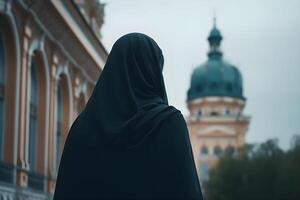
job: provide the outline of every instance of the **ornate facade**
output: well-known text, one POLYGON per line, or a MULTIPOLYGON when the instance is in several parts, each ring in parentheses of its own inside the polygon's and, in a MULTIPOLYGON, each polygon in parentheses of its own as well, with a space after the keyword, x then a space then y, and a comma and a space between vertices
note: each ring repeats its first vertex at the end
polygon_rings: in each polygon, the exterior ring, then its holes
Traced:
POLYGON ((209 179, 209 169, 217 163, 219 156, 226 154, 232 155, 241 147, 245 144, 245 138, 248 127, 250 121, 250 117, 244 115, 243 110, 246 103, 246 99, 243 95, 243 87, 242 76, 236 66, 224 61, 222 52, 220 49, 222 38, 221 32, 217 29, 215 22, 208 38, 210 49, 208 53, 208 60, 194 70, 191 79, 191 85, 188 92, 187 103, 190 114, 187 120, 196 166, 198 170, 199 178, 202 183, 209 179))
POLYGON ((101 41, 100 29, 103 23, 104 5, 95 0, 84 1, 76 0, 49 0, 45 1, 35 0, 0 0, 0 199, 50 199, 54 191, 57 169, 63 147, 70 125, 85 105, 102 70, 107 57, 107 53, 101 41))

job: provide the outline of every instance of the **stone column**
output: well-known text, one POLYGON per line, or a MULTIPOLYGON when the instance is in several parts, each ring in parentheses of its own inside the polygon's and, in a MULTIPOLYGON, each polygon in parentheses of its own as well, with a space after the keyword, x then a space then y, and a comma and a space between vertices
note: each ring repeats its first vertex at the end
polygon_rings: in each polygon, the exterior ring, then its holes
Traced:
POLYGON ((28 87, 29 73, 30 57, 28 50, 29 46, 29 42, 31 38, 31 31, 30 27, 26 26, 25 27, 23 38, 23 51, 22 60, 21 75, 20 86, 19 117, 19 123, 20 121, 19 131, 17 159, 17 177, 16 184, 22 187, 26 187, 28 182, 28 173, 27 175, 28 165, 26 151, 26 145, 28 125, 27 121, 28 111, 28 87))
POLYGON ((56 134, 55 136, 56 126, 56 122, 55 124, 56 116, 56 111, 55 113, 56 103, 57 83, 56 71, 57 71, 58 60, 57 56, 53 55, 51 65, 51 69, 50 90, 50 104, 49 131, 49 140, 48 148, 49 146, 48 153, 48 177, 47 190, 50 194, 54 194, 55 185, 56 177, 56 167, 55 146, 55 142, 56 134))

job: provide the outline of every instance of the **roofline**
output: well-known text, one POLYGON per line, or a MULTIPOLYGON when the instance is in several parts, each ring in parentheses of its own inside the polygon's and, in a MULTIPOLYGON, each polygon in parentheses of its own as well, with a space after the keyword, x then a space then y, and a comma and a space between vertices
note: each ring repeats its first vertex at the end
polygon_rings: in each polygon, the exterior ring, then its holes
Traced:
MULTIPOLYGON (((91 57, 102 71, 101 66, 101 65, 104 66, 106 58, 102 57, 100 52, 97 51, 95 47, 91 42, 85 35, 84 33, 76 23, 75 19, 73 18, 71 13, 66 10, 65 5, 60 1, 55 0, 51 0, 51 2, 60 15, 62 15, 65 21, 73 32, 76 37, 78 38, 82 45, 90 55, 91 57)), ((79 11, 78 14, 80 14, 80 17, 87 25, 88 30, 91 30, 89 26, 82 17, 83 17, 79 11)), ((103 46, 101 43, 98 38, 96 38, 99 44, 100 42, 101 46, 102 48, 103 46)), ((75 10, 76 8, 78 12, 77 6, 74 6, 75 10)), ((95 33, 94 32, 91 34, 95 36, 95 33)), ((73 1, 71 1, 73 5, 73 1)), ((105 49, 106 54, 107 54, 106 50, 105 49)))
POLYGON ((81 12, 79 8, 75 3, 74 0, 71 0, 71 2, 81 17, 89 30, 96 39, 97 39, 98 43, 103 49, 106 54, 108 54, 108 53, 102 42, 101 42, 95 33, 92 29, 90 25, 89 25, 81 12))

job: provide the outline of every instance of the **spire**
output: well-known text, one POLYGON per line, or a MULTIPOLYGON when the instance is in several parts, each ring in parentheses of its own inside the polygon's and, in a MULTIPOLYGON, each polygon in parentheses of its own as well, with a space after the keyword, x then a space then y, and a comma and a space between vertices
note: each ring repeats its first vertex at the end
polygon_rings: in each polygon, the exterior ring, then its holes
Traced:
POLYGON ((216 28, 216 13, 214 11, 213 22, 213 28, 216 28))
POLYGON ((220 45, 223 37, 222 37, 221 33, 217 27, 216 22, 216 16, 214 12, 213 23, 213 27, 211 31, 210 32, 208 39, 210 47, 210 51, 208 53, 209 58, 221 58, 222 56, 222 52, 220 50, 220 45))

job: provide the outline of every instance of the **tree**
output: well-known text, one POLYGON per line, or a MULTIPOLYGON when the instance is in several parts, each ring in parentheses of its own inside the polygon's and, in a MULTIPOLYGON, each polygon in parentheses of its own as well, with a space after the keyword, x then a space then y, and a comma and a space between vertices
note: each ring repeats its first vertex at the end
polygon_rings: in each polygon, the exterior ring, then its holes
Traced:
POLYGON ((300 136, 298 142, 295 142, 291 149, 285 152, 279 148, 277 139, 271 139, 259 145, 247 145, 238 151, 237 155, 233 156, 222 156, 217 166, 210 171, 210 178, 207 184, 208 188, 207 197, 210 200, 291 200, 300 200, 300 136))

